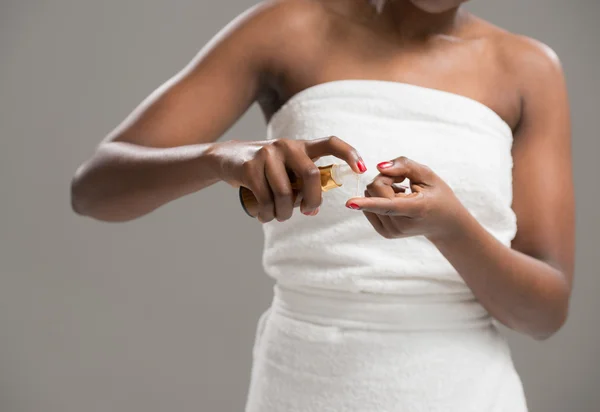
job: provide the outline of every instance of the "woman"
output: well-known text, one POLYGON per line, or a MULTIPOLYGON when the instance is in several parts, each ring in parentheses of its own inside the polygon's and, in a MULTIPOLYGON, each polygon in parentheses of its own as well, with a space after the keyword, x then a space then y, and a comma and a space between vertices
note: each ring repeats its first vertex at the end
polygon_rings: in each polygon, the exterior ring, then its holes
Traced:
POLYGON ((574 236, 569 112, 565 84, 558 59, 549 48, 533 40, 507 32, 468 13, 460 6, 465 0, 403 0, 380 2, 361 0, 285 0, 261 3, 236 19, 211 41, 187 67, 151 95, 99 146, 94 156, 77 171, 71 188, 74 211, 106 222, 135 219, 170 201, 220 181, 250 188, 258 199, 265 236, 264 267, 277 280, 273 302, 258 323, 247 411, 526 411, 521 382, 514 369, 506 344, 491 319, 539 340, 550 337, 566 320, 573 274, 574 236), (362 197, 343 187, 322 195, 317 164, 332 163, 337 157, 370 182, 362 197), (219 137, 256 101, 268 120, 268 140, 216 142, 219 137), (294 209, 288 169, 304 180, 299 214, 294 209))

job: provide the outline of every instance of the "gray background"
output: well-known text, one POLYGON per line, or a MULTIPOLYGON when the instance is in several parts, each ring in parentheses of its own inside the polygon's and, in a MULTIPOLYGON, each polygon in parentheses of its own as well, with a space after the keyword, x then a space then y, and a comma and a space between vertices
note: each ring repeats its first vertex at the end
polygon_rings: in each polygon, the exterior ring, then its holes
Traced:
MULTIPOLYGON (((78 163, 91 153, 98 141, 146 95, 182 67, 217 30, 255 1, 141 0, 2 0, 0 4, 0 234, 0 411, 5 412, 69 412, 241 411, 244 402, 250 365, 250 348, 258 315, 269 303, 271 284, 259 267, 262 239, 259 225, 242 214, 234 190, 223 184, 178 201, 138 221, 126 224, 103 224, 76 217, 69 208, 69 181, 78 163)), ((567 326, 550 341, 540 343, 510 334, 516 363, 525 383, 532 411, 597 411, 600 398, 599 312, 598 237, 600 231, 597 108, 600 85, 597 75, 600 64, 599 2, 595 0, 478 0, 469 5, 472 10, 502 26, 542 39, 556 49, 564 62, 572 99, 578 223, 577 278, 571 316, 567 326)), ((263 139, 264 127, 260 113, 255 107, 225 137, 263 139)))

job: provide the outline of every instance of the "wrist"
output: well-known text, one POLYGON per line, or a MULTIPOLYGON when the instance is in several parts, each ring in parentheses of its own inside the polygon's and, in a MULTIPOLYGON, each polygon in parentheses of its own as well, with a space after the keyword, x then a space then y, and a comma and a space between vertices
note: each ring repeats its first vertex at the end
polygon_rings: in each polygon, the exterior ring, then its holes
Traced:
POLYGON ((223 144, 222 142, 215 142, 206 144, 206 148, 202 152, 198 160, 206 167, 210 174, 219 180, 224 180, 224 161, 221 148, 223 144))
POLYGON ((449 218, 449 222, 442 231, 426 236, 427 239, 435 245, 439 245, 458 242, 465 238, 465 237, 472 228, 473 223, 476 222, 474 218, 468 210, 461 204, 456 210, 449 218))

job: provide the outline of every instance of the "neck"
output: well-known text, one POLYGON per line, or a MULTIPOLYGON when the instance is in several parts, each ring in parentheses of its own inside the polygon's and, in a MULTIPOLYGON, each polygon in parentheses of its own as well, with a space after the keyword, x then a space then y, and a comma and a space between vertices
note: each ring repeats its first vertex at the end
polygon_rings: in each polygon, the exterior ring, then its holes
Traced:
POLYGON ((409 0, 388 0, 385 5, 381 13, 382 17, 387 20, 393 25, 395 30, 402 38, 411 39, 426 38, 435 35, 449 35, 456 32, 463 19, 464 15, 461 7, 456 7, 440 13, 429 13, 417 7, 409 0))

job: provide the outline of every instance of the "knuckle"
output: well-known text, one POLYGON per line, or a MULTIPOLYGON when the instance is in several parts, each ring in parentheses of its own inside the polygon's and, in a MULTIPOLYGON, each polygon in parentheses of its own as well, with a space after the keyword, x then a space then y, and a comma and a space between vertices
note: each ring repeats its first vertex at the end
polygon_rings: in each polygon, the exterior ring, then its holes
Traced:
POLYGON ((257 183, 252 185, 250 188, 254 193, 261 210, 267 209, 273 207, 273 200, 267 190, 266 191, 264 187, 261 183, 257 183))
POLYGON ((340 143, 342 140, 338 137, 334 135, 332 135, 327 138, 330 143, 335 144, 340 143))
POLYGON ((269 151, 268 146, 263 146, 263 147, 259 149, 256 153, 256 158, 262 160, 260 161, 265 161, 269 156, 269 151))
POLYGON ((271 145, 274 147, 279 149, 289 147, 292 141, 286 138, 282 138, 280 139, 274 140, 271 145))
POLYGON ((268 144, 259 149, 259 154, 266 157, 273 155, 276 151, 276 147, 272 144, 268 144))
POLYGON ((417 163, 416 166, 418 166, 421 170, 423 172, 426 174, 430 174, 433 173, 432 169, 428 166, 423 164, 417 163))
POLYGON ((256 197, 258 198, 257 199, 261 208, 265 209, 269 209, 273 207, 273 201, 269 196, 261 195, 256 197))
POLYGON ((291 189, 287 187, 283 186, 280 186, 272 188, 274 195, 278 200, 284 200, 293 196, 293 193, 291 189))
POLYGON ((255 162, 252 160, 246 160, 248 161, 244 161, 241 167, 242 172, 244 177, 248 182, 252 182, 254 180, 255 172, 254 174, 255 166, 255 162))
POLYGON ((249 171, 249 169, 251 169, 253 162, 252 160, 246 160, 242 162, 241 167, 244 172, 249 171))
POLYGON ((303 169, 302 172, 302 177, 307 180, 312 181, 316 180, 320 178, 320 171, 317 166, 311 165, 313 166, 308 166, 303 169))
POLYGON ((388 186, 390 185, 389 180, 386 176, 380 175, 373 179, 372 183, 374 187, 379 187, 379 188, 383 187, 388 186))

